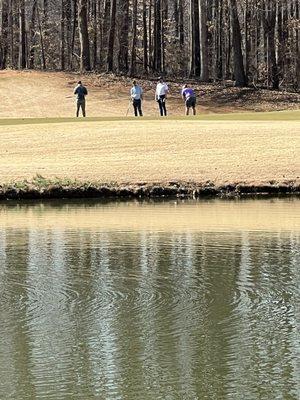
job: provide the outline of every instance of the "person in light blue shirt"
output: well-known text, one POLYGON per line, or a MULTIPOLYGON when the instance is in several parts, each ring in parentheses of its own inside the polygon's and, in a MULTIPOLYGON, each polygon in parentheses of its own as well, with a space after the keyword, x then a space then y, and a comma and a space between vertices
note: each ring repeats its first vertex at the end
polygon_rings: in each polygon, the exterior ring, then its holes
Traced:
POLYGON ((138 114, 139 116, 143 116, 142 108, 143 92, 142 88, 138 85, 136 81, 134 80, 132 83, 133 85, 130 92, 130 97, 132 101, 134 112, 134 114, 137 118, 138 114))

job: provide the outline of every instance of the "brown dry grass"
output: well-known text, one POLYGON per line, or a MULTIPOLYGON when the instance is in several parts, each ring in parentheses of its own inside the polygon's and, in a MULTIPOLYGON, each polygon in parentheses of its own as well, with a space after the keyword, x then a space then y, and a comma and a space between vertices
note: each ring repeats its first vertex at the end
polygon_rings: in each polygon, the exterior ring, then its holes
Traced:
MULTIPOLYGON (((121 120, 59 120, 37 120, 38 117, 54 117, 72 116, 74 112, 73 88, 80 75, 63 73, 2 71, 0 77, 2 104, 0 111, 0 183, 29 179, 39 174, 47 178, 67 178, 85 181, 132 183, 142 182, 193 181, 200 183, 208 181, 218 184, 243 182, 257 184, 272 181, 300 181, 300 131, 299 112, 284 113, 286 121, 272 121, 278 114, 267 114, 266 120, 254 121, 257 115, 260 119, 264 114, 240 114, 247 120, 234 121, 235 116, 230 114, 231 121, 213 120, 215 115, 208 116, 212 120, 183 119, 121 120), (7 118, 34 117, 32 121, 3 120, 7 118)), ((85 77, 89 89, 88 112, 89 116, 123 116, 128 106, 129 79, 90 75, 85 77)), ((200 114, 238 109, 236 101, 230 108, 221 95, 218 103, 218 93, 207 87, 207 95, 198 107, 200 114)), ((153 99, 155 82, 142 82, 146 90, 145 112, 149 115, 157 115, 157 106, 153 99)), ((173 84, 173 95, 168 102, 171 115, 182 113, 182 103, 178 95, 179 85, 173 84)), ((249 92, 244 101, 244 110, 250 109, 256 104, 249 92)), ((246 94, 232 89, 227 95, 242 97, 246 94)), ((277 104, 289 105, 284 96, 277 104)), ((299 95, 291 95, 294 107, 299 95)))
MULTIPOLYGON (((27 71, 0 71, 0 87, 2 102, 0 113, 0 118, 55 117, 73 117, 75 113, 75 98, 72 93, 77 82, 81 77, 77 74, 71 73, 27 71)), ((102 116, 125 116, 129 101, 130 80, 120 78, 116 81, 110 81, 109 77, 100 79, 93 75, 88 75, 82 78, 88 89, 89 93, 87 97, 87 115, 91 117, 102 116)), ((155 86, 153 82, 153 88, 146 88, 144 107, 145 114, 150 115, 157 115, 157 105, 154 100, 154 90, 155 86)), ((169 110, 170 114, 175 114, 182 113, 182 103, 178 97, 169 101, 169 110)))
MULTIPOLYGON (((128 101, 131 79, 124 77, 117 77, 105 74, 99 75, 92 74, 82 77, 78 74, 74 73, 27 71, 8 71, 0 71, 0 83, 1 99, 0 118, 53 117, 69 117, 74 115, 75 103, 72 93, 78 79, 82 78, 89 91, 87 99, 87 112, 89 117, 104 116, 124 116, 128 107, 128 101)), ((269 111, 299 108, 300 100, 300 94, 267 91, 263 90, 257 91, 251 88, 241 89, 226 86, 202 85, 192 82, 193 86, 197 89, 198 97, 198 114, 223 113, 238 111, 269 111)), ((170 82, 170 94, 168 102, 169 115, 182 115, 184 111, 183 103, 180 97, 181 82, 170 82)), ((158 114, 157 105, 154 100, 154 94, 156 82, 144 79, 141 83, 145 91, 144 111, 145 115, 153 116, 158 114)))
POLYGON ((79 123, 20 125, 0 126, 1 149, 0 183, 33 178, 37 173, 49 179, 55 177, 77 179, 83 181, 116 182, 123 183, 181 181, 189 181, 202 182, 211 181, 217 184, 242 182, 257 183, 272 181, 284 182, 292 180, 300 182, 300 123, 296 121, 257 122, 249 121, 154 120, 148 121, 127 120, 121 121, 83 122, 79 123))

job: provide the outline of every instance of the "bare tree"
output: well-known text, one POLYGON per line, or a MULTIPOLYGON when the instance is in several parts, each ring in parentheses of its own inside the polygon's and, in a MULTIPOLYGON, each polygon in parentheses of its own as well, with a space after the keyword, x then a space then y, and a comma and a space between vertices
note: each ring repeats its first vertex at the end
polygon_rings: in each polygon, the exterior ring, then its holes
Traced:
POLYGON ((203 81, 216 80, 234 80, 236 85, 242 87, 250 82, 256 86, 263 85, 275 89, 284 86, 298 90, 300 85, 300 44, 299 39, 300 19, 299 14, 300 0, 126 0, 0 0, 0 68, 55 68, 88 71, 92 68, 96 71, 106 71, 131 75, 152 74, 176 74, 180 77, 189 76, 199 78, 203 81))
POLYGON ((133 12, 132 21, 132 40, 131 51, 131 55, 130 72, 131 76, 134 76, 136 71, 136 54, 137 34, 137 0, 133 0, 133 9, 132 14, 133 12))
POLYGON ((19 0, 19 48, 19 52, 18 67, 21 69, 26 68, 26 38, 25 17, 25 0, 19 0))
POLYGON ((88 32, 87 9, 87 0, 79 0, 78 15, 79 28, 80 50, 80 67, 81 71, 87 71, 91 70, 90 55, 89 35, 88 32))
POLYGON ((129 40, 129 0, 119 0, 119 15, 120 21, 119 40, 118 63, 118 70, 121 72, 126 73, 129 67, 128 62, 129 40))
POLYGON ((107 71, 113 71, 114 65, 114 53, 115 33, 116 13, 116 0, 112 0, 111 2, 110 23, 107 54, 107 71))
POLYGON ((8 2, 7 0, 3 0, 2 3, 1 25, 0 42, 0 69, 5 69, 7 64, 8 46, 8 22, 9 18, 8 13, 8 2))
POLYGON ((235 85, 238 87, 243 87, 247 85, 247 79, 245 73, 243 60, 242 45, 242 41, 240 25, 238 15, 237 5, 236 0, 230 0, 231 12, 232 39, 233 44, 234 64, 234 71, 235 85))
POLYGON ((200 28, 200 60, 201 64, 200 68, 201 72, 200 73, 200 77, 202 81, 206 82, 209 80, 209 76, 208 53, 208 48, 207 21, 207 7, 206 0, 199 0, 200 28))

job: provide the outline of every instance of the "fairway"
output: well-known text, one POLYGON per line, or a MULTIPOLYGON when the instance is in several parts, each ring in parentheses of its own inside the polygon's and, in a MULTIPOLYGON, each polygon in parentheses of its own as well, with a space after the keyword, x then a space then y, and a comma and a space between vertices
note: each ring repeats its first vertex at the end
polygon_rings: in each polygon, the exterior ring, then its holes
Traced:
POLYGON ((300 180, 300 122, 290 116, 298 116, 297 112, 277 114, 282 120, 277 121, 268 114, 259 114, 261 120, 254 121, 250 119, 226 121, 220 117, 212 119, 145 119, 141 120, 129 119, 67 120, 2 120, 0 131, 1 148, 0 183, 6 183, 26 179, 30 180, 38 174, 46 178, 66 178, 105 183, 124 183, 185 181, 203 183, 209 181, 216 184, 245 182, 255 184, 272 181, 281 182, 300 180))
POLYGON ((157 117, 157 105, 154 99, 155 81, 144 81, 145 89, 144 118, 124 117, 128 104, 128 95, 131 83, 129 78, 97 77, 93 75, 83 76, 89 90, 87 104, 88 118, 73 118, 75 105, 72 93, 79 75, 68 73, 2 71, 0 84, 3 94, 3 106, 0 111, 0 137, 1 143, 0 184, 13 183, 24 180, 30 181, 39 175, 47 179, 66 179, 104 184, 120 184, 155 183, 163 185, 169 182, 193 182, 199 184, 225 185, 243 183, 252 185, 300 182, 300 111, 296 109, 298 95, 279 93, 280 100, 273 101, 272 92, 227 92, 223 87, 223 98, 219 97, 217 88, 209 95, 211 87, 204 87, 204 97, 199 96, 198 116, 183 117, 184 108, 180 95, 180 83, 172 83, 168 103, 169 116, 165 119, 157 117), (252 108, 274 110, 273 103, 286 111, 260 112, 250 112, 252 108), (236 101, 232 102, 232 95, 237 96, 236 101))

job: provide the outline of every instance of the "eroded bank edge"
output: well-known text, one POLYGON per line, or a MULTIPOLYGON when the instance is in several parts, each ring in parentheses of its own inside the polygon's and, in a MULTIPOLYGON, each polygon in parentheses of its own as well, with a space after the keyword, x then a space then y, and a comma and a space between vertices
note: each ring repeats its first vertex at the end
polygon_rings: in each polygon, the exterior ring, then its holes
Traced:
POLYGON ((0 185, 0 200, 46 199, 99 198, 105 199, 134 198, 188 198, 217 197, 267 196, 288 195, 300 195, 300 181, 291 181, 279 182, 273 181, 257 183, 247 183, 243 182, 233 183, 227 183, 219 185, 209 181, 200 183, 194 182, 165 182, 161 183, 155 182, 150 183, 146 182, 130 183, 115 183, 83 182, 66 179, 62 180, 49 180, 42 177, 37 177, 30 181, 25 180, 0 185))

